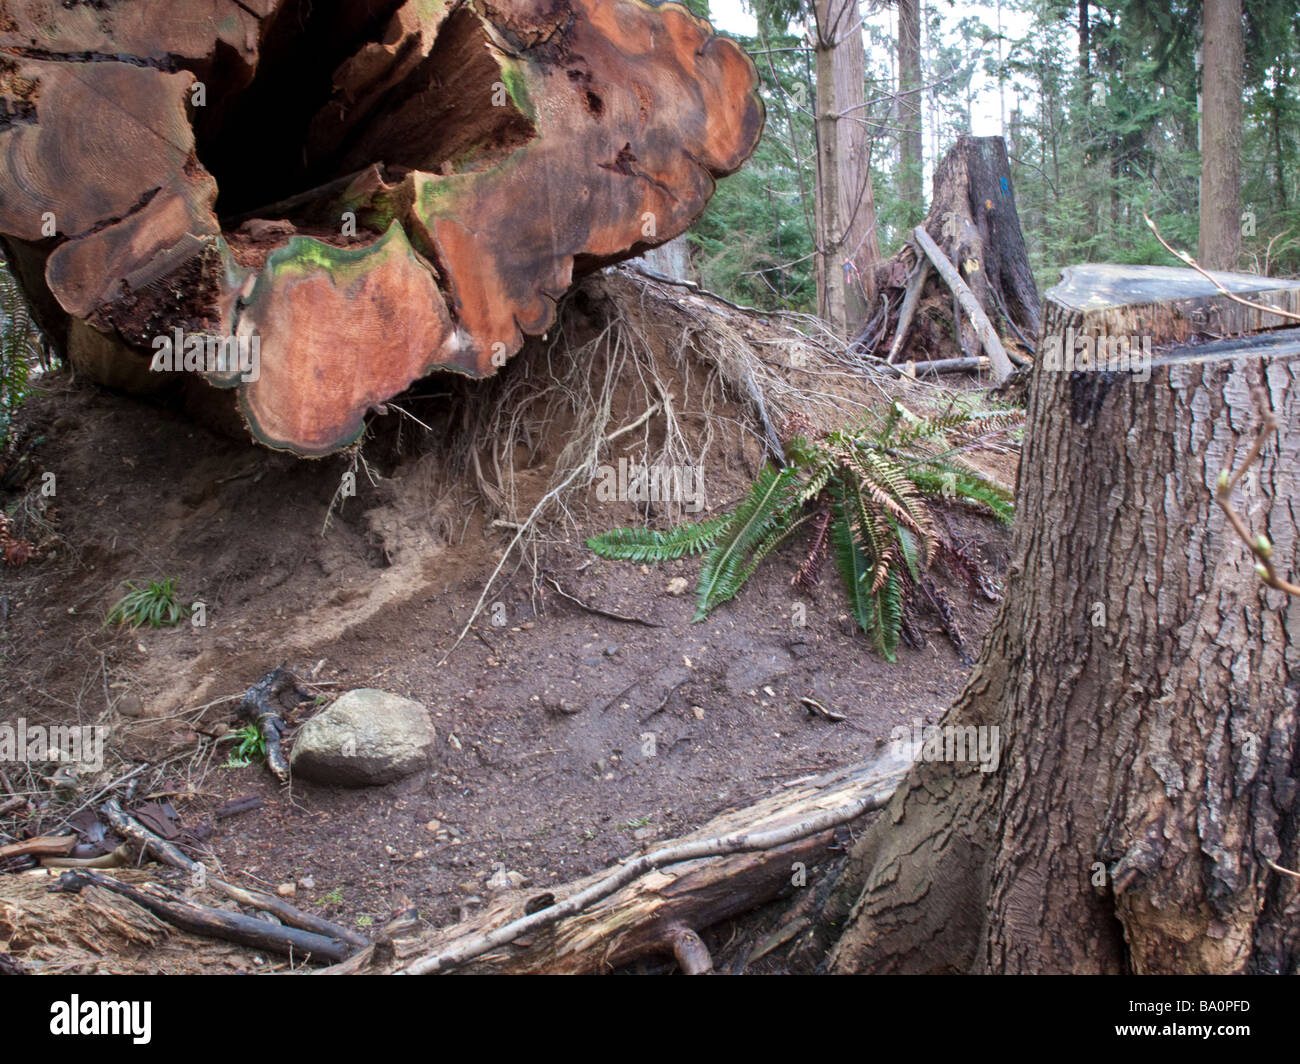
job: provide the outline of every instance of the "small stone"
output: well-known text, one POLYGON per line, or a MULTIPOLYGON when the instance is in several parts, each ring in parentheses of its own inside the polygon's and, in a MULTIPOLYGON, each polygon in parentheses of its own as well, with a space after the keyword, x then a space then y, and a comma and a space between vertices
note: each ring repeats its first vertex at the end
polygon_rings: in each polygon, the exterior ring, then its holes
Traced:
POLYGON ((425 830, 434 833, 438 832, 442 826, 440 821, 436 819, 431 819, 425 826, 425 830))
POLYGON ((307 875, 298 880, 298 885, 304 889, 309 890, 315 888, 315 883, 314 879, 311 875, 307 875))
POLYGON ((704 708, 697 705, 690 707, 693 714, 697 720, 703 720, 705 716, 705 712, 704 708))
POLYGON ((683 595, 687 590, 689 586, 688 580, 683 577, 674 577, 668 581, 666 588, 666 593, 671 596, 677 597, 683 595))
POLYGON ((296 895, 297 887, 293 882, 279 884, 276 888, 277 895, 284 897, 291 897, 296 895))

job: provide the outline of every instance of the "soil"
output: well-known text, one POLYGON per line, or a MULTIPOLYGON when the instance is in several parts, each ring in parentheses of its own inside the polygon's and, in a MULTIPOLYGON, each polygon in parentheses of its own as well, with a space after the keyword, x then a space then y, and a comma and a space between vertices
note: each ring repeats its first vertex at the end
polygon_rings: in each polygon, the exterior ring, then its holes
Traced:
MULTIPOLYGON (((434 431, 419 430, 391 407, 357 457, 304 462, 207 429, 169 398, 116 395, 57 371, 22 408, 1 504, 46 551, 21 568, 0 567, 0 722, 105 724, 110 729, 104 770, 61 791, 10 764, 2 783, 31 799, 27 809, 0 822, 0 840, 49 831, 104 787, 147 760, 132 799, 165 796, 187 825, 211 827, 204 862, 232 882, 292 891, 295 904, 362 928, 385 921, 403 893, 434 926, 454 921, 487 897, 485 880, 503 866, 542 887, 587 874, 799 778, 867 757, 899 726, 939 719, 968 673, 932 616, 920 620, 929 645, 886 664, 853 626, 832 564, 814 596, 791 588, 799 551, 784 551, 703 623, 691 624, 698 559, 651 567, 600 560, 583 545, 587 535, 640 520, 631 503, 605 504, 583 491, 496 583, 469 635, 456 642, 514 530, 467 480, 448 481, 448 459, 426 443, 459 418, 466 394, 412 396, 401 405, 434 431), (347 791, 297 780, 282 789, 263 766, 224 768, 233 746, 222 740, 243 689, 284 663, 327 698, 289 715, 296 727, 340 690, 375 686, 425 703, 437 727, 439 753, 430 771, 386 787, 347 791), (173 577, 183 603, 204 602, 207 626, 133 630, 104 623, 125 582, 173 577), (248 794, 262 798, 261 808, 220 821, 211 816, 223 803, 248 794), (799 699, 809 696, 849 719, 839 724, 809 713, 799 699), (618 621, 596 614, 558 593, 552 581, 584 604, 645 621, 618 621), (344 473, 355 474, 356 497, 336 498, 344 473), (45 473, 55 473, 53 496, 39 495, 45 473)), ((712 505, 738 498, 764 459, 741 405, 714 407, 715 423, 732 426, 708 449, 712 505)), ((521 515, 539 498, 566 437, 562 421, 514 455, 521 515)), ((991 520, 953 509, 947 513, 959 538, 974 543, 995 575, 1004 572, 1009 536, 991 520)), ((972 652, 977 649, 997 607, 949 588, 972 652)), ((647 404, 622 390, 615 401, 630 422, 647 404)), ((991 457, 1005 482, 1014 482, 1014 455, 991 457)))

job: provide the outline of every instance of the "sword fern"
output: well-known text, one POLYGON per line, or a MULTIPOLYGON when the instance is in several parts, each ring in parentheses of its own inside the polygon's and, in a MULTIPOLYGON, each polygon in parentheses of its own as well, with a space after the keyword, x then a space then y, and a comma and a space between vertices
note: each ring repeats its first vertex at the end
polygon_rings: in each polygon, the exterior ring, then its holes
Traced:
MULTIPOLYGON (((1015 412, 952 411, 924 419, 893 402, 883 414, 869 412, 859 422, 816 439, 797 434, 800 425, 787 426, 784 443, 788 465, 765 467, 736 508, 722 515, 668 530, 616 529, 587 539, 587 546, 603 558, 654 563, 703 552, 694 621, 701 621, 718 605, 736 595, 764 560, 808 526, 812 529, 811 541, 793 582, 810 591, 819 581, 822 558, 831 553, 841 574, 852 617, 882 656, 893 662, 908 607, 932 602, 933 595, 916 595, 931 559, 959 560, 959 575, 991 588, 966 548, 954 544, 938 533, 928 501, 935 496, 970 502, 1008 523, 1013 513, 1010 494, 959 458, 962 450, 1021 424, 1015 412)), ((960 629, 944 623, 951 636, 960 629)))

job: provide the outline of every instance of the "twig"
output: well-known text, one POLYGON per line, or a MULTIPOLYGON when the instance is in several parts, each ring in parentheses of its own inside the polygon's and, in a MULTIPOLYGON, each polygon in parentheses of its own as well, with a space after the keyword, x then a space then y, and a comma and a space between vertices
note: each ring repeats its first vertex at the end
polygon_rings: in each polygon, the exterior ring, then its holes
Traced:
POLYGON ((1235 474, 1230 476, 1227 470, 1221 471, 1218 478, 1215 499, 1238 535, 1257 559, 1255 569, 1264 583, 1291 596, 1300 596, 1300 586, 1290 582, 1278 574, 1272 560, 1273 546, 1263 533, 1253 537, 1242 518, 1230 502, 1231 493, 1249 468, 1259 458, 1266 437, 1276 432, 1278 425, 1275 415, 1268 409, 1262 396, 1256 395, 1263 421, 1245 461, 1235 474))
POLYGON ((591 605, 565 591, 554 577, 548 574, 545 578, 550 585, 564 598, 590 613, 613 620, 626 623, 633 623, 648 627, 657 628, 664 626, 660 623, 647 620, 643 618, 622 614, 591 605))
POLYGON ((1300 315, 1283 309, 1248 300, 1230 291, 1210 273, 1197 263, 1189 253, 1175 249, 1164 239, 1151 219, 1144 212, 1143 219, 1162 245, 1170 253, 1210 281, 1220 293, 1235 302, 1248 308, 1276 315, 1291 321, 1300 322, 1300 315))
POLYGON ((446 662, 463 641, 480 613, 497 578, 514 548, 548 503, 582 473, 589 470, 592 462, 583 462, 574 468, 564 480, 546 493, 535 506, 524 523, 517 531, 505 550, 491 574, 469 618, 453 644, 437 663, 440 666, 446 662))

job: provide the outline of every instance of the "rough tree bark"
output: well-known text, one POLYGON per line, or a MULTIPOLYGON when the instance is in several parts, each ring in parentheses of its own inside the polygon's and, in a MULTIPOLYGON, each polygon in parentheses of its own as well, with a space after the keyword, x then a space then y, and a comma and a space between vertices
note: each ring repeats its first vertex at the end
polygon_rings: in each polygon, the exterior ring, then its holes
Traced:
POLYGON ((1244 46, 1242 0, 1205 0, 1203 12, 1203 46, 1201 140, 1202 165, 1198 262, 1209 270, 1234 270, 1241 252, 1241 162, 1244 46))
POLYGON ((304 455, 328 454, 359 436, 366 412, 436 368, 480 376, 494 373, 530 334, 543 334, 574 274, 636 254, 682 233, 703 210, 718 177, 735 171, 754 149, 764 120, 754 67, 744 53, 678 4, 653 5, 642 0, 255 0, 144 0, 112 6, 22 0, 8 4, 0 24, 0 236, 47 334, 66 345, 73 362, 138 385, 151 364, 137 355, 174 333, 259 345, 256 373, 215 370, 188 347, 186 366, 201 366, 211 384, 236 390, 240 411, 258 441, 304 455))
MULTIPOLYGON (((942 723, 1000 729, 1000 770, 983 775, 972 761, 920 761, 853 853, 809 950, 838 936, 828 962, 835 971, 1136 972, 1298 972, 1300 966, 1300 879, 1283 871, 1300 865, 1300 745, 1297 741, 1300 602, 1261 585, 1250 554, 1212 499, 1217 476, 1242 461, 1258 424, 1257 395, 1269 404, 1282 428, 1235 492, 1233 503, 1271 541, 1279 570, 1300 572, 1300 331, 1288 329, 1210 343, 1182 343, 1216 330, 1225 300, 1193 272, 1078 267, 1048 297, 1044 345, 1034 370, 1020 477, 1012 563, 1004 605, 967 686, 942 723), (1125 364, 1124 339, 1156 345, 1147 380, 1143 362, 1125 364)), ((1239 279, 1252 298, 1295 310, 1300 289, 1261 293, 1261 278, 1239 279)), ((1247 327, 1279 330, 1282 318, 1241 309, 1247 327)))
POLYGON ((860 321, 875 298, 875 273, 880 257, 873 186, 870 173, 870 147, 865 100, 865 56, 858 0, 813 0, 814 53, 816 76, 817 187, 816 192, 816 273, 820 314, 839 335, 848 336, 851 324, 860 321))
POLYGON ((920 221, 924 213, 921 102, 922 81, 920 44, 921 10, 920 0, 898 0, 898 50, 899 72, 898 78, 899 158, 899 191, 910 213, 906 219, 907 224, 914 225, 920 221))

